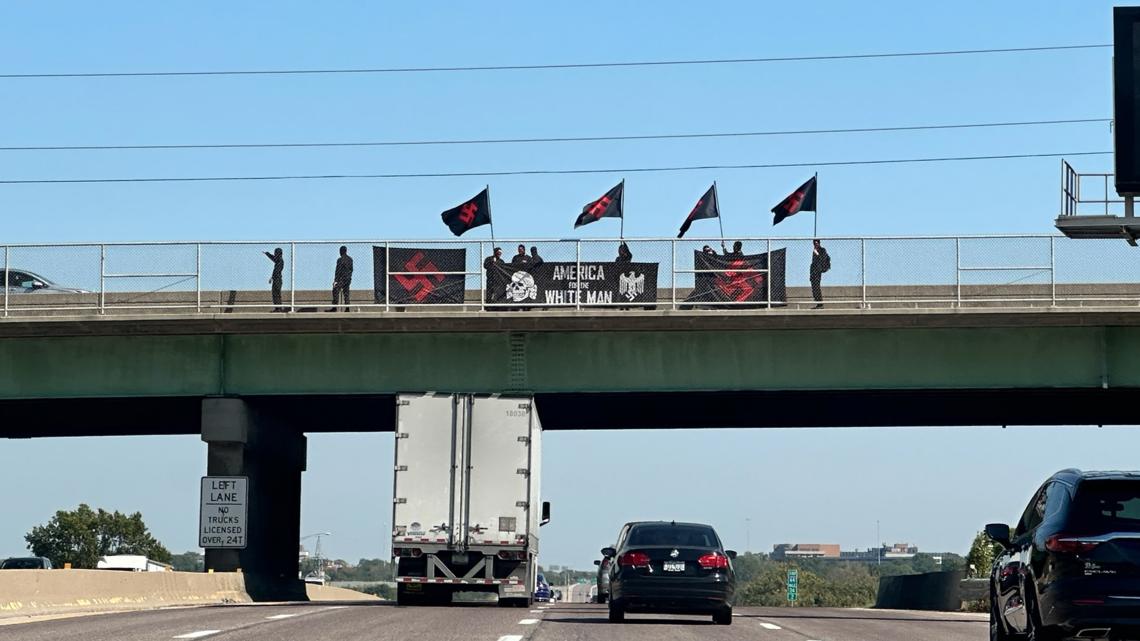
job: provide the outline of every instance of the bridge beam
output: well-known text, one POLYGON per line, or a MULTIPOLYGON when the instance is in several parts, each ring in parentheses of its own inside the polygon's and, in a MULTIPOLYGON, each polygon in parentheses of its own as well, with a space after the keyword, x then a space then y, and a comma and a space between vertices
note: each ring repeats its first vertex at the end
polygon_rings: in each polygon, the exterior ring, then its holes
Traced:
POLYGON ((239 398, 207 398, 202 400, 201 417, 201 438, 208 445, 207 476, 245 476, 250 479, 247 512, 247 547, 243 549, 206 549, 205 568, 217 571, 241 571, 245 574, 247 591, 257 601, 305 600, 304 583, 297 578, 299 569, 301 478, 306 466, 306 440, 302 426, 278 413, 272 412, 239 398))

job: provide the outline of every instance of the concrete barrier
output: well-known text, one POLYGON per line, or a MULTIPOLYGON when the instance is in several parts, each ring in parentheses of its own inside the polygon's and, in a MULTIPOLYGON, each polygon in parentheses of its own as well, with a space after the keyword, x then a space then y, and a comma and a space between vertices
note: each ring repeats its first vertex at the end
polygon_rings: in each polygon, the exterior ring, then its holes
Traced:
POLYGON ((883 609, 945 611, 959 611, 962 605, 961 588, 964 573, 960 572, 939 572, 899 576, 881 577, 875 607, 883 609))
POLYGON ((5 570, 0 573, 0 619, 19 617, 86 612, 105 612, 146 609, 175 606, 252 602, 245 586, 245 579, 241 573, 125 572, 98 570, 5 570))

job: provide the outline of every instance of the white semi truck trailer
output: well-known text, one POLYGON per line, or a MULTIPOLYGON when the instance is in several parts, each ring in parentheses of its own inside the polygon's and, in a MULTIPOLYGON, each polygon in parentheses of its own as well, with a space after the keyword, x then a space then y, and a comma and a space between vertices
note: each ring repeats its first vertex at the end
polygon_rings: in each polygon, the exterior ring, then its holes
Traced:
POLYGON ((449 603, 454 593, 476 591, 497 593, 500 605, 525 607, 532 603, 537 572, 538 528, 549 520, 549 503, 540 502, 541 426, 532 398, 491 395, 449 394, 405 394, 397 397, 392 554, 396 566, 397 604, 406 605, 449 603))

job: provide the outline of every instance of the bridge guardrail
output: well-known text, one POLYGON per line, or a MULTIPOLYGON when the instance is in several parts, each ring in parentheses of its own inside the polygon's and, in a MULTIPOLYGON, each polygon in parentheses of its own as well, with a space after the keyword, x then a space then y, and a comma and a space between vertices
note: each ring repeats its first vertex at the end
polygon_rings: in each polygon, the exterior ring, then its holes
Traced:
MULTIPOLYGON (((813 248, 811 238, 741 238, 741 253, 728 255, 735 240, 673 238, 557 240, 550 239, 318 241, 222 241, 142 243, 18 244, 0 246, 2 317, 131 313, 178 313, 302 312, 331 309, 337 251, 343 244, 354 261, 349 305, 354 311, 391 312, 409 309, 468 312, 548 309, 673 310, 808 308, 816 305, 811 286, 813 248), (281 303, 272 300, 273 251, 282 249, 281 303), (511 258, 520 244, 528 256, 535 248, 544 265, 511 266, 511 258), (484 261, 496 246, 502 247, 504 264, 485 269, 484 261)), ((835 237, 821 239, 830 257, 830 268, 821 278, 822 306, 845 309, 1140 305, 1140 263, 1130 247, 1115 240, 1074 240, 1052 235, 1005 235, 997 236, 835 237)))

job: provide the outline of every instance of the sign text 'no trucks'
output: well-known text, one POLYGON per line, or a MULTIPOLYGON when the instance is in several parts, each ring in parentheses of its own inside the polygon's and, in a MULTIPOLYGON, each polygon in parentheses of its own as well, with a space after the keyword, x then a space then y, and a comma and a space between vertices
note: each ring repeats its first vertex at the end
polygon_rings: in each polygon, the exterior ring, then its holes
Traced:
POLYGON ((199 546, 203 548, 245 548, 247 544, 247 517, 248 477, 234 477, 208 476, 201 479, 201 504, 199 534, 199 546))

